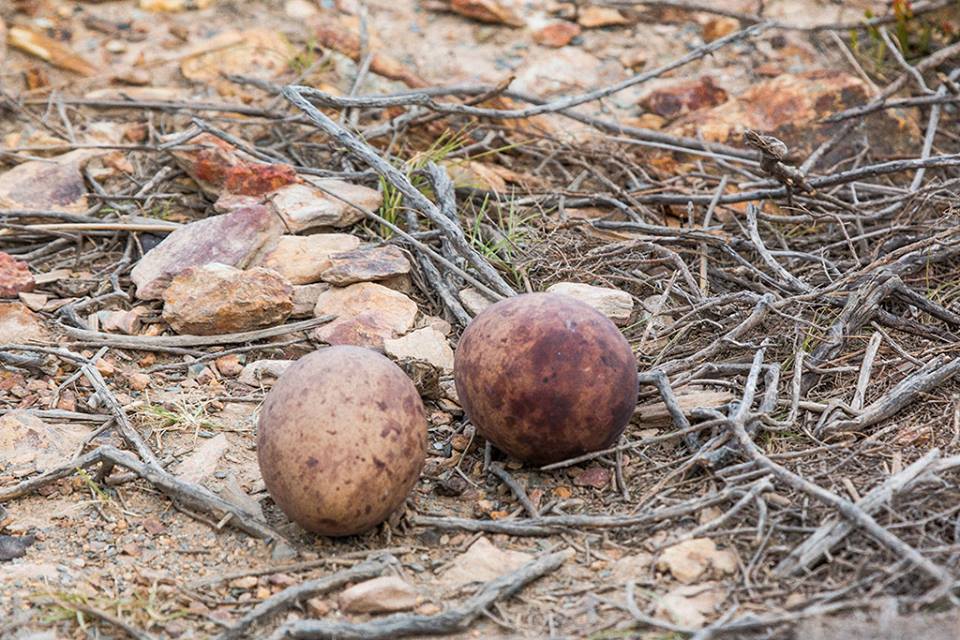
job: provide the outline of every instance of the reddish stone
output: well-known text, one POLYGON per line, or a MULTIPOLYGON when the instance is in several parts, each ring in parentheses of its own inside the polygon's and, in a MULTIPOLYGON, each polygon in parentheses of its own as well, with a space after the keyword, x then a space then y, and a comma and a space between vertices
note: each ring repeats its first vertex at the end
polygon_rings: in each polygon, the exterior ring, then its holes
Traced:
POLYGON ((34 289, 35 281, 28 268, 27 264, 14 258, 6 253, 0 251, 0 298, 15 298, 21 292, 29 292, 34 289))
POLYGON ((608 486, 612 475, 609 469, 602 467, 595 466, 586 469, 574 479, 575 486, 581 486, 601 489, 608 486))
POLYGON ((728 97, 727 92, 715 85, 709 76, 705 76, 697 80, 677 82, 655 90, 641 99, 640 104, 645 110, 666 118, 674 118, 690 112, 724 103, 728 97))
POLYGON ((178 163, 198 184, 204 191, 212 195, 218 195, 222 192, 248 196, 261 196, 287 185, 301 182, 292 166, 283 164, 272 164, 261 162, 219 138, 208 134, 203 134, 191 140, 191 144, 201 146, 200 150, 182 150, 172 153, 178 163))
POLYGON ((535 42, 541 45, 549 47, 558 48, 568 45, 574 38, 580 35, 581 31, 581 27, 577 24, 565 21, 559 21, 547 25, 532 34, 535 42))

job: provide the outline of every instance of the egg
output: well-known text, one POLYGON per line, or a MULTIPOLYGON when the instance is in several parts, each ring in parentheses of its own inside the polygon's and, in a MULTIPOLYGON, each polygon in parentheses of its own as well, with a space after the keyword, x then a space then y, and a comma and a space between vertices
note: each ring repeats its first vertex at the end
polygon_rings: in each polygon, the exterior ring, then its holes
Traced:
POLYGON ((350 346, 336 346, 317 351, 298 360, 283 373, 266 396, 259 420, 257 441, 259 466, 268 491, 279 508, 291 519, 309 531, 330 536, 359 534, 378 525, 405 502, 425 462, 427 426, 423 404, 414 384, 398 366, 376 351, 350 346))
POLYGON ((612 446, 620 436, 632 416, 638 397, 637 363, 628 342, 611 321, 589 305, 560 294, 535 293, 508 298, 485 309, 466 327, 455 353, 454 373, 456 390, 467 415, 481 435, 515 459, 537 464, 548 464, 612 446))

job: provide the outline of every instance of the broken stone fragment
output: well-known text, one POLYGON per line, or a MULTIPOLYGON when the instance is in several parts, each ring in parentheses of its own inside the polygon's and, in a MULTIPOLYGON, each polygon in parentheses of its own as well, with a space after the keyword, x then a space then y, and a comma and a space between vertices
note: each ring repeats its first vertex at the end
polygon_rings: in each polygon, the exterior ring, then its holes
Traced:
POLYGON ((322 272, 322 279, 326 282, 339 286, 343 286, 359 282, 387 280, 391 278, 409 273, 411 264, 401 250, 394 246, 389 245, 381 247, 360 249, 330 256, 330 266, 322 272))
POLYGON ((418 597, 416 589, 397 576, 383 576, 356 584, 343 591, 338 598, 340 610, 347 613, 385 613, 412 609, 418 603, 418 597))
POLYGON ((89 159, 96 154, 88 150, 78 150, 63 155, 43 160, 28 161, 0 174, 0 208, 47 210, 80 213, 87 209, 87 201, 85 196, 87 190, 81 170, 89 159))
POLYGON ((330 285, 326 283, 320 283, 293 286, 293 310, 291 314, 291 318, 304 318, 313 317, 315 307, 320 294, 329 289, 330 285))
POLYGON ((290 233, 297 233, 320 227, 331 227, 342 228, 357 222, 365 217, 362 209, 376 211, 382 205, 382 195, 376 190, 338 180, 306 177, 304 183, 285 186, 269 194, 267 198, 274 211, 280 216, 290 233))
POLYGON ((462 304, 467 311, 472 315, 477 315, 494 303, 494 302, 477 290, 471 287, 467 287, 459 291, 459 297, 462 304))
POLYGON ((558 21, 546 25, 533 33, 532 37, 535 42, 540 45, 554 48, 559 48, 568 45, 575 37, 579 36, 581 32, 581 28, 578 24, 566 21, 558 21))
POLYGON ((336 319, 314 330, 314 338, 332 345, 355 345, 382 350, 384 340, 394 338, 407 332, 412 328, 418 309, 415 302, 403 294, 375 283, 357 283, 344 288, 334 288, 320 294, 314 312, 315 316, 333 315, 336 319))
POLYGON ((214 335, 245 331, 281 323, 289 316, 293 308, 291 285, 275 272, 264 268, 256 268, 245 271, 223 264, 213 263, 187 269, 176 276, 164 293, 163 319, 177 332, 198 335, 214 335))
POLYGON ((49 424, 26 411, 14 410, 0 416, 0 469, 4 474, 20 477, 48 470, 68 462, 74 454, 76 449, 89 434, 89 429, 75 425, 57 425, 49 424))
POLYGON ((39 317, 20 302, 11 302, 7 303, 0 303, 0 343, 21 343, 31 341, 42 341, 48 337, 48 333, 39 317))
POLYGON ((22 292, 31 292, 35 285, 35 280, 26 263, 16 259, 5 252, 0 252, 0 298, 15 298, 22 292))
POLYGON ((633 308, 633 297, 628 293, 618 289, 601 287, 580 283, 560 282, 547 288, 546 292, 564 295, 574 298, 592 307, 618 324, 624 324, 628 322, 632 314, 633 308))
POLYGON ((425 361, 434 366, 446 372, 453 371, 454 353, 444 334, 435 328, 429 326, 414 331, 402 337, 395 339, 388 339, 384 341, 384 349, 386 354, 398 359, 412 359, 425 361))
POLYGON ((708 538, 693 538, 676 544, 665 549, 657 562, 657 568, 662 571, 669 571, 674 578, 685 584, 690 584, 710 575, 718 577, 736 572, 737 566, 736 556, 730 551, 718 549, 713 540, 708 538))
POLYGON ((136 294, 139 299, 161 299, 164 291, 174 276, 190 267, 214 263, 243 268, 256 259, 258 253, 281 236, 282 225, 275 215, 262 205, 256 205, 239 209, 227 214, 215 216, 194 222, 179 228, 168 235, 161 243, 145 254, 131 272, 131 279, 137 287, 136 294))
POLYGON ((629 20, 626 18, 615 8, 592 5, 588 5, 580 10, 578 17, 578 23, 584 28, 590 29, 629 24, 629 20))
POLYGON ((190 148, 172 150, 171 154, 177 163, 198 185, 207 194, 214 197, 226 193, 248 196, 262 196, 286 185, 301 182, 292 166, 280 163, 267 163, 260 161, 230 144, 210 134, 203 133, 190 140, 190 148))
POLYGON ((287 235, 280 237, 277 243, 264 257, 259 266, 274 270, 294 285, 308 284, 320 282, 322 273, 334 264, 332 257, 336 254, 349 251, 359 246, 360 242, 357 237, 349 234, 332 233, 303 236, 291 236, 287 235))

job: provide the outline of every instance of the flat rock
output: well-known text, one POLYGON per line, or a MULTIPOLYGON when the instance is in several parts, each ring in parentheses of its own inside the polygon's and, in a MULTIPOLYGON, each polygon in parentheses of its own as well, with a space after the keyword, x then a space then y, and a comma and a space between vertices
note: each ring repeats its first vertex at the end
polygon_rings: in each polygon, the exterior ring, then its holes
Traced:
POLYGON ((0 468, 4 474, 20 477, 34 473, 45 471, 69 461, 75 454, 78 447, 89 432, 87 428, 76 425, 60 425, 48 424, 39 418, 24 411, 14 410, 0 417, 0 468))
MULTIPOLYGON (((183 56, 181 71, 186 78, 215 88, 222 96, 242 98, 248 95, 249 90, 225 77, 231 74, 242 75, 270 81, 278 78, 289 70, 289 64, 296 54, 296 50, 280 30, 266 26, 240 31, 225 31, 199 44, 193 55, 183 56)), ((202 0, 202 4, 211 4, 210 0, 202 0)), ((166 4, 172 0, 163 0, 166 4)))
POLYGON ((87 190, 81 170, 89 158, 96 154, 88 150, 79 150, 44 160, 28 161, 0 174, 0 207, 25 209, 61 211, 79 213, 87 209, 87 201, 85 196, 87 190))
POLYGON ((381 247, 360 249, 337 254, 330 257, 331 265, 322 274, 322 279, 326 282, 339 286, 343 286, 359 282, 364 282, 385 280, 409 273, 411 264, 401 250, 394 246, 389 245, 381 247))
POLYGON ((27 264, 4 252, 0 252, 0 298, 15 298, 22 292, 31 292, 35 285, 34 277, 30 271, 27 264))
POLYGON ((319 282, 323 273, 335 264, 332 256, 348 252, 358 247, 360 243, 359 238, 350 234, 330 233, 301 236, 282 235, 274 247, 265 255, 259 266, 277 271, 292 284, 299 285, 319 282))
POLYGON ((340 610, 346 613, 382 613, 409 610, 416 606, 418 599, 417 592, 413 587, 397 576, 383 576, 356 584, 343 591, 339 596, 338 600, 340 610))
POLYGON ((412 328, 418 309, 415 302, 403 294, 375 283, 357 283, 344 288, 334 288, 320 294, 314 312, 315 316, 333 315, 336 319, 314 330, 314 338, 332 345, 347 345, 362 346, 382 350, 384 340, 394 338, 407 332, 412 328))
POLYGON ((31 341, 42 341, 48 337, 48 332, 37 315, 20 302, 0 303, 0 343, 19 343, 31 341))
POLYGON ((274 210, 283 220, 289 232, 296 233, 320 227, 334 227, 341 228, 351 225, 364 218, 364 213, 349 203, 374 212, 382 205, 382 195, 376 190, 335 179, 307 178, 303 184, 292 184, 278 189, 266 196, 274 210))
POLYGON ((312 317, 318 299, 321 293, 330 289, 330 285, 326 283, 320 283, 293 286, 293 310, 291 314, 291 318, 303 318, 312 317))
POLYGON ((530 560, 533 556, 522 552, 501 549, 493 545, 486 537, 482 536, 473 543, 468 550, 455 558, 452 565, 444 572, 440 578, 441 585, 447 588, 457 588, 475 582, 485 582, 515 570, 530 560))
POLYGON ((726 91, 715 84, 711 76, 704 76, 693 80, 668 80, 649 91, 639 100, 639 105, 647 111, 668 119, 672 119, 699 109, 717 106, 727 101, 728 95, 726 91))
POLYGON ((532 50, 522 66, 517 69, 517 77, 511 87, 519 91, 530 93, 543 97, 576 92, 590 87, 603 85, 619 81, 623 76, 623 69, 617 61, 603 61, 597 57, 576 47, 565 47, 558 49, 546 49, 532 50))
POLYGON ((190 140, 190 148, 173 149, 171 154, 179 166, 209 195, 215 197, 225 193, 251 197, 259 197, 287 185, 299 183, 300 179, 292 166, 280 163, 266 163, 259 160, 211 134, 203 133, 190 140))
POLYGON ((665 549, 657 562, 657 568, 662 571, 669 571, 674 578, 685 584, 690 584, 710 575, 720 576, 734 573, 737 567, 736 558, 731 551, 718 549, 713 540, 708 538, 694 538, 680 542, 665 549))
POLYGON ((164 293, 163 319, 177 332, 198 335, 214 335, 245 331, 278 324, 287 319, 293 309, 291 285, 275 272, 267 269, 259 268, 244 271, 224 264, 213 263, 187 269, 175 277, 164 293))
POLYGON ((710 618, 714 617, 719 613, 717 609, 727 596, 724 590, 714 583, 706 583, 694 585, 679 585, 658 600, 657 615, 673 622, 678 625, 696 629, 703 627, 710 618))
POLYGON ((214 263, 219 263, 235 267, 244 268, 257 258, 257 254, 281 236, 282 225, 275 215, 262 205, 239 208, 231 213, 211 217, 191 223, 173 231, 158 245, 146 253, 131 272, 131 279, 137 287, 136 294, 139 299, 162 299, 164 291, 174 277, 187 268, 214 263))
MULTIPOLYGON (((851 75, 834 69, 819 69, 796 74, 784 73, 774 78, 756 83, 742 93, 715 107, 696 111, 680 119, 670 128, 668 132, 697 137, 702 136, 704 140, 742 145, 742 131, 747 128, 776 136, 787 144, 793 157, 806 155, 822 142, 830 138, 844 123, 818 123, 820 119, 835 112, 868 102, 871 92, 863 80, 851 75)), ((879 157, 905 155, 916 149, 920 136, 920 130, 912 115, 896 109, 886 109, 862 119, 862 131, 858 129, 859 135, 851 134, 821 161, 828 166, 832 159, 849 157, 851 151, 850 145, 865 135, 872 153, 879 157)))
POLYGON ((221 457, 226 453, 229 445, 226 437, 222 432, 212 438, 204 440, 175 468, 174 474, 183 480, 196 484, 201 484, 213 474, 221 457))
POLYGON ((534 41, 538 44, 553 48, 559 48, 568 45, 575 37, 579 36, 581 32, 581 28, 578 24, 566 21, 559 21, 550 23, 533 32, 532 36, 534 41))
POLYGON ((624 25, 630 23, 616 8, 591 5, 580 8, 578 19, 578 23, 583 27, 589 29, 624 25))
POLYGON ((814 617, 801 621, 794 636, 806 640, 862 640, 868 638, 872 640, 901 640, 908 638, 927 640, 955 640, 960 634, 960 610, 952 609, 948 611, 911 613, 903 615, 898 615, 895 605, 886 610, 874 611, 859 611, 846 615, 814 617))
POLYGON ((239 374, 238 381, 243 384, 253 387, 269 387, 293 364, 293 360, 267 360, 256 361, 246 365, 239 374))
POLYGON ((613 288, 600 287, 581 283, 561 282, 547 288, 546 292, 564 295, 578 300, 592 307, 618 324, 624 324, 628 322, 633 310, 633 298, 629 293, 613 288))
POLYGON ((405 336, 395 339, 388 339, 384 341, 384 350, 386 354, 398 359, 413 359, 425 361, 446 372, 453 371, 454 353, 447 340, 444 333, 433 327, 429 326, 411 332, 405 336))
POLYGON ((477 315, 495 302, 479 291, 471 287, 467 287, 459 291, 459 298, 465 309, 472 315, 477 315))

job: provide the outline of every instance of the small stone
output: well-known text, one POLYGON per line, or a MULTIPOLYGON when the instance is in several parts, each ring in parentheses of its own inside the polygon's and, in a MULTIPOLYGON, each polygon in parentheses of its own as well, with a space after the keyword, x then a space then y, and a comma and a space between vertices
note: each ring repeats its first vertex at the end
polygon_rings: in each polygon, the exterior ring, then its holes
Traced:
POLYGON ((336 318, 332 321, 314 330, 314 338, 332 345, 351 345, 383 349, 383 341, 406 333, 412 328, 418 309, 416 303, 405 295, 374 283, 357 283, 344 288, 334 288, 320 294, 314 312, 317 317, 330 314, 336 318))
POLYGON ((77 405, 76 407, 77 400, 76 393, 69 389, 65 389, 61 394, 56 406, 57 409, 71 412, 76 411, 77 405))
POLYGON ((279 378, 294 361, 292 360, 260 360, 249 364, 244 367, 238 377, 238 382, 254 387, 270 387, 279 378))
POLYGON ((246 267, 260 251, 280 237, 282 226, 279 220, 265 207, 258 205, 238 209, 230 213, 211 217, 180 227, 167 236, 161 243, 145 254, 131 272, 131 279, 137 287, 136 294, 139 299, 162 299, 164 291, 174 277, 188 268, 216 263, 242 268, 246 267))
POLYGON ((79 213, 87 208, 87 189, 81 170, 89 158, 101 154, 81 149, 63 155, 45 159, 25 162, 5 172, 0 175, 0 208, 65 211, 79 213))
POLYGON ((610 470, 604 467, 594 466, 586 469, 574 479, 574 485, 578 486, 589 487, 597 489, 602 489, 609 486, 612 474, 610 470))
POLYGON ((307 599, 306 604, 308 613, 313 617, 318 618, 323 618, 331 612, 332 608, 330 604, 325 600, 318 597, 307 599))
POLYGON ((581 283, 561 282, 547 288, 546 292, 564 295, 576 299, 592 307, 618 324, 624 324, 628 322, 632 314, 633 308, 633 299, 630 294, 619 289, 600 287, 581 283))
POLYGON ((292 284, 301 285, 319 282, 322 274, 334 264, 331 258, 334 254, 351 251, 360 245, 360 240, 353 235, 336 233, 301 236, 282 236, 277 243, 264 257, 259 266, 276 271, 292 284))
POLYGON ((0 460, 5 474, 17 477, 30 474, 36 471, 42 472, 63 464, 70 460, 77 448, 90 433, 88 429, 77 425, 61 424, 49 424, 39 418, 24 411, 14 410, 0 416, 0 460))
MULTIPOLYGON (((224 433, 219 433, 197 446, 176 468, 173 474, 185 481, 196 484, 202 483, 213 474, 220 459, 227 451, 229 444, 224 433)), ((253 585, 257 582, 255 577, 253 585)))
POLYGON ((239 375, 244 368, 239 354, 229 354, 215 359, 215 365, 220 374, 226 377, 235 377, 239 375))
POLYGON ((112 362, 103 358, 101 358, 96 361, 95 366, 98 371, 105 377, 110 377, 115 373, 116 369, 112 362))
POLYGON ((494 302, 476 289, 468 287, 459 291, 459 297, 461 302, 465 309, 472 315, 477 315, 494 303, 494 302))
POLYGON ((364 212, 346 203, 352 203, 363 209, 375 211, 382 205, 382 196, 377 190, 333 179, 324 179, 307 176, 304 184, 292 184, 281 188, 268 195, 268 199, 273 209, 283 220, 288 230, 295 233, 319 227, 345 227, 355 223, 364 218, 364 212))
POLYGON ((238 589, 250 589, 258 585, 258 578, 255 576, 245 576, 230 581, 230 587, 238 589))
POLYGON ((434 316, 424 316, 420 323, 421 327, 431 327, 446 336, 449 335, 452 330, 452 325, 447 321, 442 318, 434 316))
POLYGON ((693 585, 681 585, 676 587, 659 599, 657 609, 657 616, 670 620, 679 625, 694 629, 702 628, 710 618, 718 613, 717 607, 726 599, 726 592, 713 582, 693 585))
POLYGON ((144 391, 149 385, 151 380, 149 375, 139 372, 132 373, 127 376, 127 381, 131 389, 138 391, 144 391))
POLYGON ((384 340, 384 350, 386 354, 398 359, 413 359, 425 361, 447 372, 453 371, 454 353, 444 334, 432 327, 426 327, 412 332, 400 338, 384 340))
POLYGON ((516 27, 522 27, 524 23, 523 19, 518 15, 511 3, 507 3, 502 0, 451 0, 450 9, 454 12, 484 23, 497 24, 503 24, 516 27))
POLYGON ((24 556, 28 547, 32 545, 36 539, 33 535, 23 536, 16 536, 0 535, 0 561, 7 561, 24 556))
POLYGON ((313 316, 313 312, 320 294, 330 289, 330 285, 326 283, 321 282, 305 285, 293 285, 293 310, 291 314, 291 318, 305 318, 313 316))
POLYGON ((21 343, 31 341, 43 341, 48 337, 48 333, 38 316, 20 302, 11 302, 7 303, 0 303, 0 343, 21 343))
MULTIPOLYGON (((447 588, 459 587, 476 582, 485 582, 515 570, 530 560, 532 556, 522 552, 500 549, 493 545, 487 538, 482 536, 473 543, 468 550, 455 558, 452 565, 443 574, 440 579, 440 583, 447 588)), ((487 510, 490 506, 489 501, 481 500, 476 503, 487 510)))
POLYGON ((418 598, 416 590, 400 578, 395 576, 383 576, 359 583, 343 591, 339 597, 339 608, 346 613, 382 613, 409 610, 416 606, 418 598))
POLYGON ((426 602, 417 607, 415 611, 418 615, 431 616, 438 614, 442 611, 442 607, 435 603, 430 602, 426 602))
POLYGON ((635 48, 625 52, 619 58, 620 62, 627 68, 635 71, 643 68, 646 64, 648 60, 648 55, 646 51, 639 48, 635 48))
POLYGON ((29 292, 33 290, 35 285, 35 280, 26 263, 16 259, 4 252, 0 252, 0 298, 15 298, 22 292, 29 292))
POLYGON ((317 15, 318 9, 313 3, 306 0, 287 0, 284 4, 284 10, 287 16, 299 20, 303 20, 311 17, 317 15))
POLYGON ((20 301, 29 309, 36 312, 43 310, 46 305, 49 298, 46 294, 32 293, 21 291, 17 295, 20 301))
POLYGON ((136 335, 141 325, 141 318, 147 310, 143 307, 137 307, 127 311, 102 311, 98 312, 97 316, 100 322, 100 327, 102 331, 117 333, 122 333, 128 335, 136 335))
POLYGON ((665 81, 659 86, 646 93, 639 101, 639 105, 647 111, 668 119, 672 119, 696 110, 720 105, 727 101, 728 95, 726 91, 714 84, 713 79, 707 75, 695 80, 665 81))
POLYGON ((736 558, 732 552, 718 549, 713 540, 708 538, 695 538, 680 542, 665 549, 657 562, 657 568, 662 571, 668 571, 679 581, 685 584, 691 584, 706 576, 713 574, 717 576, 734 573, 737 567, 736 558))
POLYGON ((629 24, 629 22, 617 9, 593 5, 589 5, 580 9, 577 20, 581 27, 589 29, 613 26, 617 26, 629 24))
POLYGON ((198 267, 192 267, 176 276, 164 293, 163 319, 177 332, 198 335, 216 335, 250 330, 282 323, 293 312, 292 287, 275 272, 267 269, 257 268, 245 271, 226 265, 214 263, 198 267))
POLYGON ((581 27, 575 23, 564 21, 557 21, 549 24, 534 32, 532 37, 536 43, 547 47, 558 48, 568 45, 576 37, 580 35, 581 31, 581 27))
POLYGON ((740 29, 740 22, 735 18, 724 16, 712 16, 704 23, 702 31, 704 43, 708 43, 728 35, 740 29))
POLYGON ((382 280, 409 273, 410 269, 410 264, 403 252, 393 245, 388 246, 350 251, 331 256, 331 266, 323 272, 322 279, 327 282, 339 286, 343 286, 355 283, 382 280))

